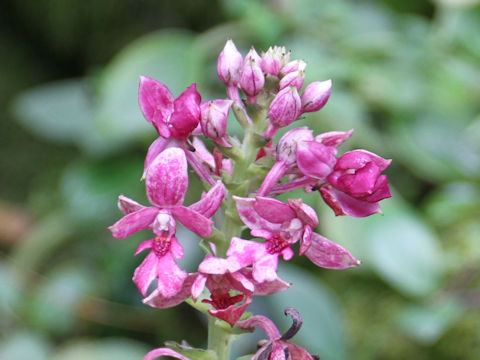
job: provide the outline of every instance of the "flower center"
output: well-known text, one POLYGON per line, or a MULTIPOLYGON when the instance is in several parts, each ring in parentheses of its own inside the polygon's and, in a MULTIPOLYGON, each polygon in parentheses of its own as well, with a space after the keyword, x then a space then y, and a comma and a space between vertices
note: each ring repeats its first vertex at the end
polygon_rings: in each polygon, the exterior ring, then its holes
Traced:
POLYGON ((266 248, 267 252, 271 254, 275 254, 279 253, 285 249, 286 248, 290 246, 290 243, 286 240, 280 235, 279 234, 275 234, 274 236, 267 240, 266 244, 266 248))
POLYGON ((223 309, 225 309, 232 305, 233 305, 242 301, 244 297, 245 296, 240 294, 238 295, 232 296, 227 292, 228 293, 223 293, 211 294, 211 300, 207 300, 207 299, 201 301, 203 302, 211 304, 216 310, 223 309))
POLYGON ((171 244, 171 238, 169 237, 156 236, 153 242, 153 244, 152 249, 156 256, 158 257, 162 257, 166 255, 169 252, 171 244))

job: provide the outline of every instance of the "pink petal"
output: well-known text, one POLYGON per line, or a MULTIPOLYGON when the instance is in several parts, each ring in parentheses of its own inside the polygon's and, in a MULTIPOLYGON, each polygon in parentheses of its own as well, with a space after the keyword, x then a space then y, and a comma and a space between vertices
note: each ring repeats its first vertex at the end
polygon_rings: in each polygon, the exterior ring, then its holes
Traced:
POLYGON ((218 209, 225 195, 226 190, 225 187, 221 181, 217 181, 215 185, 197 202, 189 206, 190 209, 199 213, 208 218, 214 215, 218 209))
POLYGON ((267 281, 273 281, 278 277, 276 272, 278 267, 278 254, 266 255, 253 264, 253 276, 254 280, 260 283, 267 281))
POLYGON ((247 297, 244 304, 238 306, 232 305, 225 309, 217 310, 209 310, 209 313, 213 316, 225 321, 233 327, 237 322, 240 318, 250 303, 252 298, 247 297))
POLYGON ((315 264, 321 267, 333 269, 344 269, 360 265, 361 262, 354 258, 346 249, 324 237, 316 233, 312 233, 312 244, 306 252, 305 255, 315 264))
POLYGON ((141 242, 136 249, 134 253, 134 255, 137 255, 147 249, 151 249, 152 247, 153 239, 149 239, 151 240, 146 240, 141 242))
POLYGON ((147 255, 143 261, 135 270, 133 277, 133 281, 142 295, 142 296, 146 296, 150 285, 157 276, 157 272, 158 259, 153 251, 147 255))
POLYGON ((156 278, 157 276, 157 288, 160 295, 166 298, 174 297, 182 288, 184 282, 188 275, 188 273, 181 269, 175 261, 171 254, 167 253, 167 254, 160 258, 158 258, 157 271, 156 278))
POLYGON ((197 212, 187 207, 181 206, 177 206, 172 209, 172 212, 175 217, 180 223, 197 234, 202 237, 206 237, 211 235, 213 230, 213 222, 204 216, 197 212))
POLYGON ((189 274, 187 278, 184 282, 181 289, 178 293, 171 297, 164 297, 157 288, 147 297, 142 302, 152 307, 159 308, 167 308, 175 306, 181 303, 191 296, 191 289, 192 285, 197 278, 197 274, 189 274))
POLYGON ((215 275, 220 275, 224 274, 228 272, 229 264, 228 260, 223 258, 218 258, 211 255, 207 254, 204 259, 199 265, 198 269, 200 273, 204 274, 215 275))
POLYGON ((311 237, 313 232, 311 227, 307 225, 305 225, 304 230, 304 232, 300 245, 299 255, 304 255, 305 253, 311 245, 311 237))
POLYGON ((254 207, 256 200, 252 198, 244 198, 233 196, 234 201, 235 201, 239 216, 244 223, 251 229, 266 229, 270 230, 274 232, 279 230, 280 226, 279 224, 274 224, 259 216, 254 207))
POLYGON ((173 104, 174 98, 166 86, 154 79, 146 76, 140 76, 139 95, 139 104, 143 114, 147 120, 157 127, 165 126, 168 118, 172 113, 174 108, 173 104))
POLYGON ((365 217, 377 213, 381 213, 380 206, 375 202, 370 202, 356 199, 343 192, 329 186, 324 186, 319 191, 326 202, 334 211, 336 215, 348 215, 356 217, 365 217))
POLYGON ((315 141, 320 142, 326 146, 334 147, 336 148, 340 146, 347 140, 350 138, 354 131, 353 129, 350 130, 346 132, 336 131, 334 131, 320 134, 315 137, 315 141))
POLYGON ((240 268, 242 268, 253 264, 257 259, 262 257, 266 254, 265 245, 264 243, 255 242, 255 241, 241 239, 237 237, 233 237, 231 240, 230 246, 227 252, 228 260, 231 261, 236 261, 239 265, 240 268))
POLYGON ((144 207, 144 208, 129 214, 125 216, 108 228, 112 233, 113 237, 118 238, 124 238, 129 236, 136 232, 149 227, 153 222, 159 210, 154 207, 144 207))
POLYGON ((173 147, 165 149, 162 153, 158 155, 148 168, 146 176, 146 188, 149 201, 154 205, 162 207, 165 206, 173 206, 182 204, 188 187, 187 163, 183 149, 173 147))
POLYGON ((160 153, 164 151, 168 144, 172 142, 171 140, 166 140, 166 139, 162 137, 158 137, 149 147, 144 163, 144 171, 142 177, 142 179, 144 179, 146 175, 148 168, 153 161, 160 153))
POLYGON ((196 278, 191 287, 191 291, 193 300, 195 301, 199 298, 203 291, 204 290, 207 279, 207 277, 206 276, 202 274, 198 274, 197 278, 196 278))
POLYGON ((308 351, 293 343, 285 341, 284 343, 287 344, 288 349, 291 359, 300 360, 314 360, 314 358, 308 351))
POLYGON ((263 296, 273 294, 288 289, 291 285, 290 283, 286 282, 278 277, 272 281, 265 281, 261 283, 257 282, 253 279, 252 268, 244 268, 239 271, 249 280, 254 282, 254 296, 263 296))
POLYGON ((331 173, 337 160, 334 155, 336 151, 334 148, 326 146, 315 141, 304 141, 297 144, 297 165, 303 175, 319 179, 323 179, 331 173))
POLYGON ((380 168, 380 172, 388 168, 391 163, 391 159, 385 159, 375 154, 365 150, 354 150, 344 154, 339 158, 335 167, 336 170, 339 169, 345 170, 350 169, 358 169, 362 167, 369 162, 373 162, 380 168))
POLYGON ((126 215, 137 211, 145 207, 137 202, 121 194, 118 198, 117 205, 120 211, 126 215))
POLYGON ((171 238, 170 251, 172 255, 175 259, 179 259, 183 258, 184 252, 183 247, 179 244, 178 240, 174 237, 171 238))
POLYGON ((289 205, 282 202, 276 199, 272 198, 257 196, 256 201, 253 206, 255 211, 257 212, 259 216, 272 223, 276 223, 280 224, 284 222, 289 221, 296 217, 294 212, 289 205))
POLYGON ((279 160, 274 164, 265 177, 259 190, 257 190, 257 196, 263 196, 268 195, 271 189, 283 178, 287 171, 288 167, 285 161, 279 160))
POLYGON ((169 348, 157 348, 147 353, 143 359, 144 360, 154 360, 160 357, 166 356, 179 359, 182 360, 190 360, 189 358, 182 355, 169 348))
POLYGON ((240 271, 237 271, 230 274, 230 280, 235 290, 237 290, 243 293, 253 294, 253 293, 255 289, 254 283, 252 281, 250 277, 250 279, 246 276, 240 271))
POLYGON ((174 102, 174 111, 169 122, 169 128, 172 136, 178 139, 186 139, 195 129, 198 125, 200 120, 200 107, 201 97, 196 88, 196 84, 193 84, 185 90, 174 102))
POLYGON ((345 174, 338 177, 337 184, 332 183, 332 185, 356 198, 366 196, 372 194, 374 188, 378 178, 380 175, 380 170, 376 164, 372 162, 369 162, 363 167, 359 169, 353 174, 345 174))
POLYGON ((367 197, 363 198, 363 200, 370 202, 377 202, 384 199, 389 198, 391 197, 390 188, 389 190, 387 176, 383 175, 382 175, 378 177, 373 193, 367 197))
POLYGON ((316 228, 318 225, 318 218, 314 209, 308 205, 303 203, 302 199, 287 199, 290 206, 295 212, 297 217, 305 224, 307 224, 313 228, 316 228))
POLYGON ((260 315, 256 315, 251 317, 246 320, 241 321, 236 325, 242 329, 250 329, 255 327, 259 327, 263 330, 270 340, 276 340, 280 339, 281 335, 279 331, 273 322, 268 318, 264 316, 260 315))

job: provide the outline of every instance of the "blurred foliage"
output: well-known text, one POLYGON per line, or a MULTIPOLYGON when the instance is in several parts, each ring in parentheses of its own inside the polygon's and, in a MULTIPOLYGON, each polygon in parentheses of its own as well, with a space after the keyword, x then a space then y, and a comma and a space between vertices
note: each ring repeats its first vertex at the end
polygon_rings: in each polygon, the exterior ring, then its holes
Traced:
MULTIPOLYGON (((388 174, 395 191, 392 199, 383 202, 384 215, 365 219, 335 218, 315 193, 304 198, 320 212, 319 232, 348 247, 364 264, 361 268, 339 272, 314 268, 303 258, 281 266, 282 276, 295 284, 290 290, 254 303, 251 312, 266 312, 283 328, 289 327, 282 308, 293 305, 304 315, 305 325, 295 340, 324 359, 478 359, 480 355, 480 242, 480 6, 476 0, 399 1, 237 0, 209 1, 102 1, 54 0, 35 2, 12 0, 0 3, 1 31, 0 35, 1 63, 0 106, 9 110, 0 112, 0 228, 0 359, 134 359, 166 340, 186 340, 196 347, 204 345, 204 324, 187 305, 160 312, 143 306, 130 278, 140 260, 131 255, 137 243, 147 235, 141 234, 124 241, 113 240, 105 228, 119 217, 114 201, 121 192, 144 203, 143 185, 139 180, 147 147, 156 134, 142 117, 137 105, 138 75, 149 75, 165 83, 176 96, 195 80, 205 100, 224 96, 221 82, 216 78, 216 58, 229 36, 244 53, 251 44, 264 51, 271 44, 283 45, 308 63, 306 81, 334 79, 333 93, 325 109, 302 120, 317 132, 356 129, 349 146, 369 149, 394 160, 388 174), (19 230, 6 214, 13 214, 24 227, 19 230)), ((187 250, 183 265, 192 271, 200 260, 195 249, 198 239, 181 229, 180 239, 187 250)), ((199 182, 192 179, 192 187, 199 190, 199 182)))

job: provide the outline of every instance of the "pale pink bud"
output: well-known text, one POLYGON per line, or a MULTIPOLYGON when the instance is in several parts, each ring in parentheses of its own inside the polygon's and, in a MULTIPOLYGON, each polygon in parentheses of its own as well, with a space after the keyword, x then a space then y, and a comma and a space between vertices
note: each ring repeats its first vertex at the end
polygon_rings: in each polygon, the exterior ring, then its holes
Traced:
POLYGON ((256 96, 263 88, 265 83, 265 79, 264 75, 260 66, 261 59, 254 49, 255 48, 251 48, 245 59, 240 79, 240 85, 243 91, 249 96, 256 96))
POLYGON ((302 112, 315 112, 321 109, 325 105, 328 100, 330 96, 332 84, 331 80, 319 82, 319 81, 311 83, 307 86, 304 92, 301 97, 302 112))
POLYGON ((297 119, 301 112, 301 102, 300 97, 298 94, 297 88, 293 87, 287 87, 277 93, 277 94, 270 105, 269 110, 269 117, 272 124, 278 128, 287 126, 297 119))
POLYGON ((237 85, 240 80, 240 76, 243 63, 242 54, 236 49, 235 45, 230 38, 226 43, 225 47, 219 55, 217 63, 217 73, 220 79, 227 85, 237 85))
POLYGON ((280 80, 279 85, 279 89, 281 90, 288 86, 292 86, 296 87, 299 92, 303 86, 304 80, 304 72, 302 71, 295 71, 290 73, 289 73, 280 80))
POLYGON ((274 46, 273 49, 271 46, 267 51, 267 52, 262 54, 262 58, 261 67, 264 73, 276 76, 279 74, 280 70, 288 61, 290 56, 290 52, 287 53, 285 47, 274 46))
POLYGON ((201 104, 201 118, 200 122, 204 135, 223 147, 231 147, 226 138, 227 121, 230 108, 234 101, 231 100, 216 99, 218 100, 209 101, 201 104))
POLYGON ((299 71, 305 71, 306 67, 307 64, 302 60, 297 59, 289 62, 282 67, 279 75, 282 77, 292 72, 299 71))
POLYGON ((292 165, 296 163, 296 155, 297 147, 298 143, 305 141, 313 141, 313 136, 312 131, 306 127, 298 127, 290 130, 283 135, 280 139, 277 146, 277 161, 284 161, 288 166, 292 165))

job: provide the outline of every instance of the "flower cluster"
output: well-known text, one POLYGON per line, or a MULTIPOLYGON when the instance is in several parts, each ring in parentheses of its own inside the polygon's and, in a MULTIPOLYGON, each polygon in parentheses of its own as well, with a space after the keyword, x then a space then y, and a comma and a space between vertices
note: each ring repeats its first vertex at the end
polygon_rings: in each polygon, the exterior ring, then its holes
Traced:
MULTIPOLYGON (((390 196, 387 177, 382 173, 392 162, 365 150, 353 150, 339 156, 338 148, 353 135, 353 130, 344 132, 336 131, 315 135, 307 126, 290 129, 275 143, 275 136, 280 129, 289 126, 303 114, 320 110, 329 99, 332 84, 330 80, 313 82, 304 87, 306 62, 291 58, 285 48, 276 46, 259 55, 252 47, 244 58, 230 39, 218 57, 217 74, 226 86, 227 98, 202 101, 195 84, 190 85, 176 100, 164 84, 145 76, 140 79, 139 104, 145 118, 155 127, 159 136, 151 145, 146 156, 143 177, 150 206, 144 206, 122 195, 118 198, 118 207, 126 215, 109 228, 115 238, 125 238, 142 229, 150 229, 153 238, 139 243, 135 255, 148 249, 149 253, 134 272, 133 280, 148 305, 159 309, 174 306, 190 298, 191 303, 204 303, 210 315, 240 329, 246 329, 252 326, 273 326, 266 318, 255 316, 246 320, 240 320, 253 297, 272 294, 286 289, 291 285, 277 276, 278 259, 291 260, 298 242, 298 252, 318 266, 333 269, 344 269, 361 264, 349 251, 316 232, 319 223, 315 210, 300 199, 277 200, 275 196, 302 187, 306 192, 317 191, 336 215, 367 216, 380 212, 379 201, 390 196), (204 239, 206 254, 195 273, 188 273, 176 263, 184 254, 183 240, 176 237, 177 221, 204 239), (199 201, 188 206, 183 204, 188 189, 189 167, 194 171, 206 188, 199 201), (242 139, 227 134, 227 120, 231 111, 243 127, 244 134, 242 139), (239 236, 246 227, 250 229, 251 239, 243 239, 239 236)), ((311 355, 282 338, 277 332, 268 333, 270 340, 256 358, 277 357, 310 359, 311 355)), ((158 349, 148 355, 148 360, 164 354, 172 356, 172 349, 158 349)))

